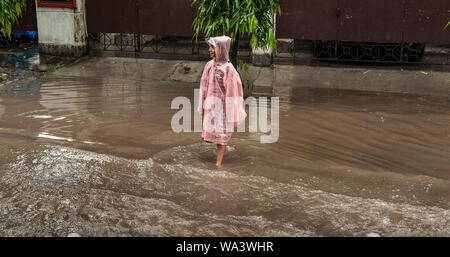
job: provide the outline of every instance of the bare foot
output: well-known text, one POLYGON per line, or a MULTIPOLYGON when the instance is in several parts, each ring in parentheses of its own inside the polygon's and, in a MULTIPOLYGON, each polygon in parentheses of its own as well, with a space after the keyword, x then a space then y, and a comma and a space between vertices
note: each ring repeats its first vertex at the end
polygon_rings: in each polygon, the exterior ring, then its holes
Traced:
POLYGON ((218 143, 217 148, 217 158, 216 165, 217 167, 221 167, 222 165, 222 163, 225 151, 226 151, 226 145, 219 145, 218 143))

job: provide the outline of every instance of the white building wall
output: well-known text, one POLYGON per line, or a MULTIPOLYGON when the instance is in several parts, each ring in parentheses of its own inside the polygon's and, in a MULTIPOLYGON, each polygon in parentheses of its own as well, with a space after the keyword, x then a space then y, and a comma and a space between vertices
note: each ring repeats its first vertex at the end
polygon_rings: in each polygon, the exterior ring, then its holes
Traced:
POLYGON ((39 37, 40 50, 51 55, 53 50, 56 55, 65 55, 65 51, 69 55, 71 55, 70 51, 78 52, 83 51, 82 49, 86 47, 86 40, 87 34, 85 14, 85 0, 77 0, 77 9, 66 8, 46 7, 38 7, 36 3, 37 13, 37 22, 39 37))

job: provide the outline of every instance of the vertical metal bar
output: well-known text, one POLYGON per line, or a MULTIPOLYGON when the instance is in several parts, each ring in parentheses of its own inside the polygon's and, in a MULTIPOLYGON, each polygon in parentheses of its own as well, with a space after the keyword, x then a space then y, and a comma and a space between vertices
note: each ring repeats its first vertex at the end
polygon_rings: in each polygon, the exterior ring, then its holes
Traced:
POLYGON ((121 32, 120 35, 120 51, 123 51, 123 36, 121 32))
POLYGON ((356 58, 359 58, 360 55, 359 48, 360 50, 360 46, 361 46, 362 49, 362 45, 360 45, 358 45, 357 43, 356 48, 356 58))
POLYGON ((296 43, 294 38, 293 40, 293 45, 294 43, 293 51, 294 49, 293 58, 293 65, 296 65, 296 43))
POLYGON ((142 34, 139 33, 138 36, 138 52, 141 52, 142 50, 142 44, 141 46, 142 38, 142 34))
POLYGON ((335 49, 333 50, 335 50, 334 54, 334 58, 333 59, 337 60, 338 54, 338 40, 335 40, 335 49))
POLYGON ((106 51, 106 33, 102 33, 103 35, 104 46, 103 50, 106 51))
POLYGON ((400 43, 401 47, 400 48, 400 58, 399 62, 402 63, 403 61, 403 57, 404 43, 402 38, 402 43, 400 43))

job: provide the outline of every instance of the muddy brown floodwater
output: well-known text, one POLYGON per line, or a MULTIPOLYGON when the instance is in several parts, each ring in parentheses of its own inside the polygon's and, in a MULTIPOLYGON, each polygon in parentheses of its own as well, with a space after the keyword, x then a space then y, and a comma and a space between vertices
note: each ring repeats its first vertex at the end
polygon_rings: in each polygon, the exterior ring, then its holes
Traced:
POLYGON ((179 95, 193 98, 194 83, 142 81, 130 81, 100 77, 64 77, 55 75, 11 88, 0 96, 0 236, 66 236, 72 232, 85 236, 365 236, 371 232, 384 236, 450 236, 450 125, 450 100, 446 97, 439 97, 326 89, 307 89, 293 88, 280 97, 280 139, 275 144, 259 144, 260 133, 236 133, 229 145, 222 170, 215 168, 214 146, 201 142, 200 133, 173 133, 170 126, 172 115, 178 111, 170 108, 171 100, 179 95))

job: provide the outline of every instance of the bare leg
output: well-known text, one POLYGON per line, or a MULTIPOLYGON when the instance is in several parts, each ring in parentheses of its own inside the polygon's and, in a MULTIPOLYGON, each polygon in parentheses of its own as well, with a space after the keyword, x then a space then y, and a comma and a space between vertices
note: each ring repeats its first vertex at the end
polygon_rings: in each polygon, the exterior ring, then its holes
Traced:
POLYGON ((223 157, 226 149, 226 145, 219 145, 218 143, 217 148, 217 159, 216 166, 220 167, 221 166, 222 166, 223 157))

